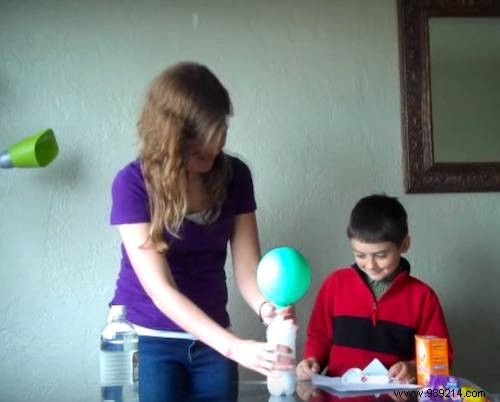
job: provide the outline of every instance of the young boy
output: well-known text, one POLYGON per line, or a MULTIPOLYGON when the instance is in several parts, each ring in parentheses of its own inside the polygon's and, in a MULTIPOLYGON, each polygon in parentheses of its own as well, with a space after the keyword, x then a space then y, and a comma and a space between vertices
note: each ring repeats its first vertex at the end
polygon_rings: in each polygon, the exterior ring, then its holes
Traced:
POLYGON ((432 335, 448 339, 450 364, 452 359, 452 350, 447 328, 441 306, 435 292, 426 284, 410 275, 410 263, 400 255, 407 251, 410 244, 406 211, 396 198, 383 195, 371 195, 360 200, 352 210, 347 231, 355 257, 355 264, 349 267, 336 270, 327 277, 318 293, 308 327, 303 360, 297 365, 297 379, 307 380, 327 366, 327 375, 340 376, 351 367, 363 368, 377 357, 389 370, 389 376, 401 382, 415 382, 416 375, 414 335, 432 335))

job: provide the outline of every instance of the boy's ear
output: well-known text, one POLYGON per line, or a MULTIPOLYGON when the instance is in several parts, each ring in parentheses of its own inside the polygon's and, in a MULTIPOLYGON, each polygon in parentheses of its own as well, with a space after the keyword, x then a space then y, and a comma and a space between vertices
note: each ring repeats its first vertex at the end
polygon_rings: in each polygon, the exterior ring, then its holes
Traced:
POLYGON ((400 248, 400 252, 402 253, 406 253, 407 252, 409 248, 411 243, 411 239, 409 235, 407 235, 401 244, 400 248))

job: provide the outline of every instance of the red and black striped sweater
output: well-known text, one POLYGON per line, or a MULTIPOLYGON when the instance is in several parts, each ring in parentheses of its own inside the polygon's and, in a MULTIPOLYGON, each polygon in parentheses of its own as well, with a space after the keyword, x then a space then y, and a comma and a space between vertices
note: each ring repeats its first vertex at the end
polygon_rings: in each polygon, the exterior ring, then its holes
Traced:
POLYGON ((370 288, 364 280, 363 274, 356 265, 336 270, 327 277, 319 291, 311 315, 307 330, 307 336, 304 352, 304 358, 315 357, 322 368, 328 366, 327 375, 339 376, 352 367, 364 368, 376 357, 388 368, 398 361, 407 361, 415 358, 415 346, 414 335, 431 335, 448 338, 449 358, 450 365, 453 357, 450 339, 442 308, 436 295, 432 288, 423 282, 409 275, 410 265, 403 257, 400 262, 403 268, 377 302, 370 288))

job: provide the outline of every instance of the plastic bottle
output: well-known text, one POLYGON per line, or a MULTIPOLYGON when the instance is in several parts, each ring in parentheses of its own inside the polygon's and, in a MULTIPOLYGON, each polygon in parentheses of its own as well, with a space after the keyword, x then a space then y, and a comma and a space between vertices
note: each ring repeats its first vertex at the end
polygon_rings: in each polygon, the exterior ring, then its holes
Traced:
MULTIPOLYGON (((293 321, 289 319, 284 320, 282 316, 276 315, 267 328, 266 335, 267 341, 274 344, 286 345, 292 349, 291 355, 295 359, 295 352, 296 334, 297 328, 293 321)), ((270 394, 275 396, 286 395, 291 395, 295 392, 296 380, 295 368, 288 370, 277 370, 272 372, 267 378, 267 387, 270 394)))
POLYGON ((126 320, 126 306, 120 305, 112 305, 109 312, 108 321, 101 334, 100 351, 100 373, 101 397, 103 402, 138 402, 138 336, 131 323, 126 320))

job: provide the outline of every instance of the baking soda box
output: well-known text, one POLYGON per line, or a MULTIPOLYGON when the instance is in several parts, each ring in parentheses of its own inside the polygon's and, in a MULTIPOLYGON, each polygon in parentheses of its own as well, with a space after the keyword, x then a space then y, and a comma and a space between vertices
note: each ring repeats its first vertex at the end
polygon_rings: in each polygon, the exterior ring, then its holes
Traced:
POLYGON ((425 336, 415 335, 416 366, 417 370, 417 381, 419 385, 424 386, 428 385, 429 381, 431 375, 442 375, 449 376, 448 350, 447 339, 433 336, 425 336))

